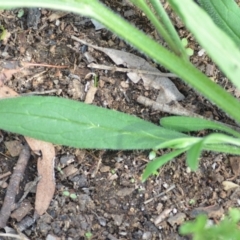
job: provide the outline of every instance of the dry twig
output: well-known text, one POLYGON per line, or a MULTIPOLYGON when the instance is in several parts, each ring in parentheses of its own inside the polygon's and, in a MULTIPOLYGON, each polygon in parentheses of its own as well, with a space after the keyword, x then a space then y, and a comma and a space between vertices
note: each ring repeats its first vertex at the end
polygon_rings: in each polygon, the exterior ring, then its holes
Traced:
POLYGON ((165 73, 149 71, 137 69, 127 68, 122 68, 114 66, 110 66, 98 64, 91 63, 87 65, 89 66, 87 67, 91 68, 107 70, 113 71, 124 72, 133 72, 139 74, 147 74, 159 76, 164 77, 168 77, 177 78, 178 76, 172 73, 165 73))
POLYGON ((19 186, 21 180, 28 162, 30 157, 30 150, 27 144, 25 144, 19 156, 18 162, 17 163, 10 180, 7 190, 2 207, 0 213, 0 228, 4 228, 5 227, 11 213, 12 209, 15 204, 15 198, 18 192, 19 186))
POLYGON ((162 104, 152 100, 143 96, 139 96, 137 99, 137 102, 147 107, 151 107, 154 110, 161 111, 176 115, 184 116, 199 117, 203 117, 201 116, 190 111, 189 111, 183 107, 177 102, 173 102, 170 106, 170 104, 162 104))

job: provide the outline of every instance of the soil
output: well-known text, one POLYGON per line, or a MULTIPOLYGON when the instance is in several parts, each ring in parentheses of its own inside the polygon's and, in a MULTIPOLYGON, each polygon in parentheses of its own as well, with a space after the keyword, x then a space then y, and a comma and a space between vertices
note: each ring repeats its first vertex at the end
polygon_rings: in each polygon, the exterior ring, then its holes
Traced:
MULTIPOLYGON (((228 179, 239 185, 240 181, 236 168, 239 158, 218 153, 204 152, 201 157, 199 169, 195 172, 191 172, 185 162, 185 154, 173 160, 160 169, 158 175, 151 177, 145 182, 141 182, 141 174, 147 163, 149 151, 124 151, 90 150, 77 149, 60 146, 54 146, 57 152, 55 165, 56 185, 56 191, 47 212, 27 228, 23 227, 26 222, 26 217, 32 217, 34 212, 35 191, 31 191, 24 199, 31 205, 24 219, 19 220, 11 217, 7 223, 8 229, 16 230, 16 225, 21 227, 21 231, 28 239, 99 239, 120 240, 127 239, 151 239, 176 240, 191 239, 191 236, 184 237, 179 234, 179 227, 186 220, 193 219, 201 212, 205 212, 213 222, 218 222, 230 208, 239 206, 239 192, 235 190, 224 190, 222 182, 228 179), (76 195, 76 198, 64 195, 64 190, 76 195)), ((20 95, 30 94, 56 96, 84 101, 86 97, 86 81, 85 76, 89 73, 96 73, 99 79, 99 86, 91 104, 116 110, 137 116, 148 121, 158 124, 160 118, 169 114, 153 110, 137 103, 136 98, 141 95, 156 98, 156 90, 145 88, 141 81, 136 84, 128 80, 126 73, 110 71, 89 69, 85 53, 87 52, 100 64, 113 65, 112 61, 103 53, 81 44, 71 39, 72 35, 98 46, 127 51, 135 54, 146 59, 149 63, 154 64, 151 60, 135 50, 129 45, 104 28, 97 31, 90 19, 77 15, 44 9, 15 9, 1 12, 0 17, 1 24, 10 35, 0 44, 1 62, 16 61, 43 63, 54 65, 67 65, 67 69, 61 69, 41 67, 32 67, 24 71, 16 73, 5 83, 20 95)), ((224 113, 198 94, 179 79, 172 79, 179 90, 185 97, 179 104, 200 115, 230 124, 234 124, 224 113)), ((224 76, 206 55, 199 56, 200 47, 186 30, 177 17, 171 13, 172 18, 181 37, 188 38, 189 45, 194 51, 191 61, 200 69, 230 92, 237 94, 235 90, 224 76)), ((147 19, 136 9, 125 1, 106 1, 106 4, 139 28, 159 41, 159 37, 147 19)), ((0 174, 13 170, 18 154, 13 154, 7 144, 13 142, 17 144, 23 142, 23 137, 2 131, 0 174)), ((19 190, 18 199, 22 196, 26 184, 35 179, 37 175, 36 156, 32 156, 24 174, 19 190)), ((9 178, 5 178, 1 181, 0 196, 2 205, 9 178)), ((196 133, 200 136, 207 135, 207 131, 196 133)), ((160 65, 156 67, 166 72, 160 65)))

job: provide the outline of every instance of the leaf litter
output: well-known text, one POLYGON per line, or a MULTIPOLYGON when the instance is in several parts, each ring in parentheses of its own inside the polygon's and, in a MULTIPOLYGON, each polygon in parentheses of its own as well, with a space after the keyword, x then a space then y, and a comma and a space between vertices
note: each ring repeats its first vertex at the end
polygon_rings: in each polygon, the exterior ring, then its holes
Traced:
MULTIPOLYGON (((73 183, 69 177, 67 182, 62 182, 57 178, 58 184, 62 187, 75 189, 76 193, 92 190, 88 193, 96 204, 96 213, 99 217, 105 216, 107 226, 99 224, 96 220, 91 225, 92 219, 92 213, 85 209, 80 211, 77 207, 82 200, 82 198, 76 202, 70 201, 57 192, 54 198, 54 205, 50 205, 49 212, 43 215, 32 228, 29 228, 26 232, 31 234, 31 239, 47 239, 54 234, 60 237, 80 237, 84 238, 86 232, 91 231, 94 238, 98 238, 121 239, 125 233, 125 238, 130 239, 134 238, 151 239, 157 238, 168 239, 172 239, 179 238, 178 233, 178 223, 173 227, 168 224, 166 219, 161 222, 161 231, 158 226, 154 226, 153 220, 163 211, 156 212, 156 204, 162 202, 164 206, 163 209, 176 207, 179 212, 185 212, 189 218, 188 211, 199 206, 209 206, 220 200, 222 206, 226 209, 236 203, 239 197, 236 193, 234 199, 229 199, 229 195, 231 190, 225 193, 221 184, 222 180, 216 184, 209 176, 209 171, 214 172, 211 167, 211 163, 214 155, 210 155, 206 154, 202 164, 200 173, 186 173, 184 164, 182 160, 178 158, 178 164, 169 164, 161 170, 161 178, 157 177, 146 183, 148 185, 139 185, 138 180, 143 167, 143 163, 148 161, 145 155, 139 156, 139 151, 136 155, 129 152, 111 153, 106 153, 103 157, 103 161, 100 166, 107 166, 117 172, 114 175, 110 170, 104 174, 97 172, 96 178, 86 177, 95 161, 90 160, 88 154, 85 150, 85 158, 80 157, 76 165, 83 173, 76 188, 75 188, 76 178, 73 183), (136 190, 130 195, 125 197, 125 199, 117 197, 114 193, 124 186, 133 187, 141 186, 142 193, 136 196, 136 190), (112 213, 116 214, 116 210, 119 214, 124 213, 125 217, 121 226, 114 226, 113 220, 108 217, 112 213), (169 183, 176 183, 176 189, 166 194, 162 191, 162 181, 166 181, 169 183), (141 203, 143 200, 147 201, 150 199, 156 199, 142 208, 141 203), (188 200, 193 198, 197 202, 193 205, 190 205, 188 200), (161 197, 155 197, 157 193, 164 193, 161 197), (88 184, 82 185, 82 177, 88 184), (130 183, 129 179, 134 179, 136 183, 130 183), (66 221, 66 216, 71 216, 66 221), (151 220, 147 217, 151 215, 151 220)), ((60 19, 60 25, 54 24, 55 22, 48 26, 46 20, 50 12, 43 9, 42 12, 43 17, 39 25, 45 31, 39 30, 43 39, 48 39, 48 35, 44 34, 52 26, 57 32, 55 40, 61 41, 66 45, 71 43, 70 35, 75 34, 81 36, 89 36, 97 46, 99 41, 111 47, 116 45, 116 47, 125 48, 121 40, 111 38, 108 44, 108 39, 102 37, 103 32, 92 33, 93 26, 85 23, 89 19, 74 18, 73 22, 70 13, 67 18, 60 19)), ((126 111, 125 103, 118 92, 112 90, 120 88, 117 85, 119 79, 112 79, 109 75, 102 76, 99 82, 97 99, 94 99, 94 104, 102 105, 101 99, 113 93, 115 101, 107 107, 112 108, 142 117, 153 122, 157 122, 161 113, 144 108, 138 104, 135 105, 135 95, 134 98, 134 111, 131 106, 126 111), (106 86, 101 86, 101 82, 107 82, 106 86), (102 90, 104 93, 100 96, 102 90), (151 113, 151 117, 147 116, 151 113)), ((197 98, 187 86, 183 85, 180 90, 187 95, 183 104, 188 103, 187 108, 194 106, 196 112, 205 116, 211 111, 206 107, 211 107, 212 116, 216 119, 222 117, 221 113, 204 102, 202 98, 197 98)), ((76 60, 76 71, 73 72, 84 78, 79 69, 85 70, 85 64, 79 65, 76 57, 71 54, 64 54, 62 58, 55 57, 53 61, 66 58, 76 60)), ((219 174, 226 179, 230 177, 227 173, 226 164, 229 161, 220 161, 216 163, 221 170, 219 174)), ((70 96, 64 92, 67 88, 72 89, 70 85, 65 85, 55 84, 63 90, 63 96, 70 96)), ((40 94, 42 88, 33 86, 33 89, 27 88, 27 95, 32 90, 40 94)), ((129 90, 138 92, 139 88, 144 91, 143 86, 134 86, 132 83, 129 90)), ((62 147, 58 146, 57 149, 60 156, 66 153, 62 147)), ((150 27, 145 20, 143 30, 149 31, 150 27)), ((33 55, 37 62, 42 62, 42 57, 33 55)), ((44 89, 49 89, 47 79, 44 79, 44 89)), ((11 51, 4 50, 3 54, 7 54, 8 58, 11 57, 11 51)), ((79 155, 78 151, 83 151, 78 149, 73 155, 78 159, 79 155)), ((119 14, 124 14, 126 10, 123 6, 119 14)), ((148 94, 143 96, 155 95, 156 91, 152 91, 148 94)), ((64 78, 60 78, 60 82, 64 81, 68 84, 68 80, 64 78)), ((39 32, 30 31, 29 35, 34 35, 39 32)), ((45 59, 44 55, 40 55, 44 58, 43 62, 48 62, 49 58, 45 59)), ((24 231, 25 227, 19 227, 20 231, 24 231)), ((15 22, 13 17, 8 24, 15 22)), ((10 227, 13 223, 13 218, 9 223, 10 227)), ((13 46, 19 47, 19 42, 13 46)), ((48 80, 55 80, 56 76, 48 80)), ((18 86, 19 92, 23 92, 19 89, 22 85, 18 86)), ((69 60, 66 65, 73 62, 69 60)), ((42 47, 37 49, 37 51, 42 50, 42 47)), ((5 16, 5 20, 11 19, 5 16)), ((199 57, 195 62, 199 63, 199 57)), ((114 0, 110 3, 114 5, 114 0)), ((83 97, 80 101, 85 101, 83 97)), ((18 20, 19 24, 23 22, 18 20)), ((79 78, 79 81, 85 82, 79 78)), ((3 17, 6 13, 4 10, 3 17)), ((129 102, 132 103, 131 97, 129 102)), ((22 29, 21 25, 18 29, 22 29)), ((145 93, 149 93, 148 89, 145 93)), ((136 25, 133 18, 133 23, 136 25)))
POLYGON ((17 61, 2 61, 0 65, 0 86, 6 82, 11 79, 14 74, 19 72, 22 71, 27 68, 36 66, 41 67, 60 68, 65 68, 68 66, 60 66, 47 64, 41 63, 33 63, 17 61))
MULTIPOLYGON (((147 74, 139 72, 128 72, 127 75, 132 82, 137 83, 142 79, 144 84, 145 88, 153 88, 159 90, 158 99, 161 103, 169 103, 172 101, 179 101, 184 99, 184 96, 178 90, 173 82, 169 78, 165 77, 161 77, 154 74, 147 74)), ((104 53, 111 58, 114 63, 118 65, 122 65, 125 67, 132 69, 148 71, 150 73, 152 72, 161 74, 161 71, 154 67, 150 64, 144 59, 133 54, 123 51, 107 48, 99 47, 91 44, 74 36, 70 37, 75 40, 91 47, 104 53)))

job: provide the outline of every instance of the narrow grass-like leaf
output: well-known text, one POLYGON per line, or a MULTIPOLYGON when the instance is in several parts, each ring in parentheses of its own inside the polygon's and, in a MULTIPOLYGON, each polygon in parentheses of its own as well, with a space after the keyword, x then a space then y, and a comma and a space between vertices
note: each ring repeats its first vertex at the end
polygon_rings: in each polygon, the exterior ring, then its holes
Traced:
MULTIPOLYGON (((159 21, 164 27, 164 28, 168 34, 169 34, 170 38, 174 43, 175 48, 173 50, 177 48, 178 50, 174 53, 178 54, 178 51, 180 51, 181 55, 180 55, 183 60, 188 60, 188 56, 186 56, 186 51, 182 44, 178 34, 171 21, 162 4, 161 1, 157 0, 150 0, 150 2, 154 10, 155 12, 156 10, 156 16, 158 17, 159 21)), ((161 35, 161 32, 158 33, 161 35)))
POLYGON ((209 151, 225 153, 230 154, 240 155, 240 147, 235 146, 226 144, 208 144, 204 146, 204 150, 209 151))
POLYGON ((224 134, 218 133, 213 133, 209 135, 204 138, 205 139, 204 142, 206 144, 230 144, 240 147, 240 138, 235 138, 224 134))
POLYGON ((203 148, 204 140, 201 140, 195 144, 190 148, 189 148, 187 152, 187 156, 186 160, 187 164, 190 168, 192 171, 196 171, 198 167, 199 162, 199 158, 201 154, 201 152, 203 148))
POLYGON ((239 47, 226 33, 216 26, 216 25, 207 13, 191 0, 169 0, 170 3, 174 10, 178 13, 189 30, 193 33, 195 37, 201 45, 207 52, 214 61, 232 82, 240 89, 240 60, 240 54, 239 47), (204 23, 204 26, 200 27, 199 26, 200 21, 204 23))
POLYGON ((234 40, 236 44, 240 45, 240 29, 239 24, 235 24, 240 22, 240 9, 236 2, 233 0, 198 0, 198 2, 201 6, 211 17, 216 24, 223 30, 228 34, 228 36, 234 40))
POLYGON ((168 162, 169 161, 170 161, 175 157, 186 151, 185 147, 184 149, 181 149, 173 151, 155 159, 147 164, 147 166, 144 171, 142 175, 142 181, 144 181, 155 172, 162 166, 168 162))
POLYGON ((204 138, 204 147, 203 145, 204 150, 209 150, 217 152, 223 152, 227 153, 240 155, 240 139, 238 138, 234 138, 224 134, 214 133, 209 135, 204 138))
POLYGON ((129 0, 135 5, 143 11, 147 17, 149 19, 160 35, 167 43, 169 47, 175 54, 179 56, 183 59, 186 60, 188 59, 185 50, 181 44, 181 42, 177 34, 174 34, 174 39, 173 36, 173 31, 171 27, 170 26, 174 27, 173 26, 170 21, 166 21, 167 19, 167 15, 160 2, 158 1, 157 0, 158 4, 157 5, 155 0, 150 2, 154 4, 153 7, 158 7, 153 10, 158 10, 157 13, 161 13, 161 15, 156 16, 153 11, 150 7, 146 2, 145 0, 129 0))
POLYGON ((208 129, 217 130, 230 134, 237 137, 240 137, 240 133, 227 126, 222 123, 205 119, 193 117, 178 116, 175 116, 171 117, 167 117, 161 118, 160 123, 164 128, 167 128, 173 130, 182 132, 195 131, 199 131, 204 129, 208 129))
POLYGON ((180 148, 187 148, 198 142, 201 138, 195 137, 191 137, 187 136, 187 137, 175 139, 170 139, 172 140, 165 141, 156 146, 155 150, 156 149, 173 148, 179 149, 180 148))
POLYGON ((66 99, 54 97, 20 97, 0 100, 0 125, 1 129, 36 138, 42 140, 58 144, 81 148, 104 149, 151 149, 158 145, 159 143, 185 136, 180 133, 165 129, 136 117, 122 113, 66 99))

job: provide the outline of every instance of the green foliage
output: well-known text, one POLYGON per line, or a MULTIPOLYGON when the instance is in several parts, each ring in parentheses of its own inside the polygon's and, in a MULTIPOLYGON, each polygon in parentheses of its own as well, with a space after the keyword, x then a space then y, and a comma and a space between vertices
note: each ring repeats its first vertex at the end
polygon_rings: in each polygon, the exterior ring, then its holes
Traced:
POLYGON ((210 120, 192 117, 187 117, 183 116, 179 117, 180 116, 175 116, 173 117, 167 117, 161 118, 160 123, 164 128, 168 128, 177 131, 183 132, 196 131, 200 131, 206 129, 216 130, 221 131, 227 133, 236 137, 240 137, 240 133, 231 128, 224 124, 219 122, 217 122, 210 120))
POLYGON ((86 232, 85 235, 87 239, 91 239, 93 235, 91 232, 86 232))
POLYGON ((24 10, 23 9, 19 9, 17 16, 19 18, 23 17, 24 14, 24 10))
MULTIPOLYGON (((189 167, 194 170, 198 167, 200 154, 204 150, 222 152, 240 155, 240 132, 219 122, 199 118, 181 117, 170 117, 161 119, 161 127, 132 116, 70 100, 51 97, 20 97, 18 98, 0 100, 0 128, 9 131, 59 144, 82 148, 113 149, 153 149, 148 158, 152 159, 143 173, 142 179, 145 180, 153 174, 157 174, 158 168, 179 155, 186 152, 186 160, 189 167), (202 138, 190 136, 182 132, 198 131, 208 129, 219 132, 210 134, 202 138), (158 149, 168 149, 167 153, 161 157, 156 155, 158 149)), ((240 123, 239 101, 221 87, 207 77, 188 61, 189 54, 185 48, 188 42, 182 43, 164 8, 159 0, 129 0, 142 10, 168 45, 169 50, 161 45, 113 12, 97 0, 44 0, 40 2, 29 0, 14 0, 8 1, 0 0, 0 7, 4 8, 31 7, 39 7, 57 9, 72 12, 93 18, 100 22, 117 35, 164 67, 178 75, 186 83, 224 111, 235 121, 240 123)), ((240 19, 239 9, 234 0, 199 0, 202 7, 211 15, 212 20, 208 14, 191 0, 167 0, 196 39, 225 74, 236 86, 240 88, 240 60, 239 42, 240 30, 237 23, 240 19)), ((229 215, 219 225, 207 226, 207 220, 206 216, 199 216, 194 223, 187 223, 181 227, 181 234, 194 234, 194 240, 207 239, 240 239, 240 235, 237 225, 240 219, 239 210, 231 209, 229 215)), ((64 194, 75 199, 75 195, 65 192, 64 194)), ((90 239, 93 235, 89 232, 85 236, 90 239)), ((95 86, 98 81, 95 77, 95 86)))
POLYGON ((187 38, 182 38, 184 39, 181 39, 182 44, 185 48, 185 50, 188 56, 192 56, 194 52, 191 48, 187 48, 188 44, 188 42, 187 38))
POLYGON ((121 113, 71 100, 54 97, 20 97, 16 98, 4 99, 0 101, 0 125, 2 129, 47 141, 57 144, 66 145, 81 148, 104 149, 151 149, 164 142, 172 139, 183 138, 185 134, 163 128, 160 127, 136 117, 121 113))
MULTIPOLYGON (((220 68, 231 80, 239 89, 240 87, 240 81, 238 80, 240 76, 240 62, 236 59, 238 58, 239 60, 240 56, 239 46, 226 33, 216 26, 216 25, 204 10, 200 9, 192 0, 184 0, 180 1, 176 0, 169 0, 171 5, 184 22, 186 26, 192 33, 201 45, 207 52, 209 55, 220 68), (205 23, 200 27, 199 22, 205 23), (237 58, 234 57, 237 56, 237 58)), ((216 5, 220 5, 228 2, 232 2, 235 0, 219 0, 216 5)), ((218 10, 222 11, 222 15, 225 14, 226 8, 212 10, 217 12, 218 10)), ((212 4, 217 1, 211 0, 210 1, 212 4)), ((235 23, 238 22, 238 18, 235 18, 235 23)), ((235 7, 238 11, 238 7, 236 4, 235 7)), ((202 93, 205 91, 203 89, 202 93)), ((238 29, 239 34, 240 30, 238 29)))
POLYGON ((238 209, 230 209, 229 212, 228 216, 227 216, 221 221, 216 225, 210 225, 209 226, 207 217, 204 215, 199 215, 194 222, 187 222, 183 224, 180 228, 180 233, 183 235, 193 234, 193 240, 201 240, 205 239, 212 240, 236 240, 240 239, 240 230, 238 224, 240 220, 240 210, 238 209))
MULTIPOLYGON (((157 157, 150 162, 143 174, 143 180, 156 173, 158 168, 180 154, 187 152, 187 163, 193 171, 197 168, 200 155, 203 150, 217 151, 234 154, 240 154, 240 133, 224 124, 198 118, 174 117, 165 118, 161 120, 162 127, 125 114, 69 100, 50 97, 23 97, 19 98, 0 100, 0 127, 5 130, 29 136, 54 143, 83 148, 112 149, 152 149, 156 153, 158 149, 172 149, 167 154, 157 157), (180 132, 197 131, 203 129, 209 129, 225 133, 213 133, 202 138, 189 136, 180 132)), ((95 19, 136 48, 157 62, 176 74, 201 94, 227 113, 235 122, 240 122, 239 101, 221 87, 207 77, 189 62, 186 50, 168 16, 159 0, 140 1, 130 0, 142 10, 168 44, 169 50, 164 47, 107 8, 97 0, 58 0, 54 1, 42 0, 41 7, 50 8, 55 8, 84 15, 95 19)), ((170 4, 201 45, 236 86, 240 87, 240 62, 240 52, 232 36, 227 34, 217 27, 208 14, 191 0, 169 0, 170 4)), ((12 0, 8 2, 0 0, 0 6, 4 8, 29 7, 39 7, 39 2, 28 0, 12 0)), ((231 12, 238 12, 237 5, 231 6, 231 12)), ((219 0, 218 4, 224 4, 227 0, 219 0)), ((214 12, 220 9, 212 7, 214 12)), ((149 158, 155 157, 152 152, 149 158)), ((212 4, 215 0, 209 0, 212 4)), ((227 17, 224 21, 228 21, 227 17)))
POLYGON ((224 31, 228 34, 232 40, 234 40, 237 45, 239 45, 240 43, 240 34, 239 25, 235 23, 240 22, 240 10, 236 2, 233 0, 212 1, 206 0, 198 0, 198 1, 201 6, 211 17, 216 24, 224 31))
POLYGON ((77 195, 74 193, 70 193, 70 192, 66 190, 62 192, 63 196, 71 198, 72 200, 76 200, 77 199, 77 195))

